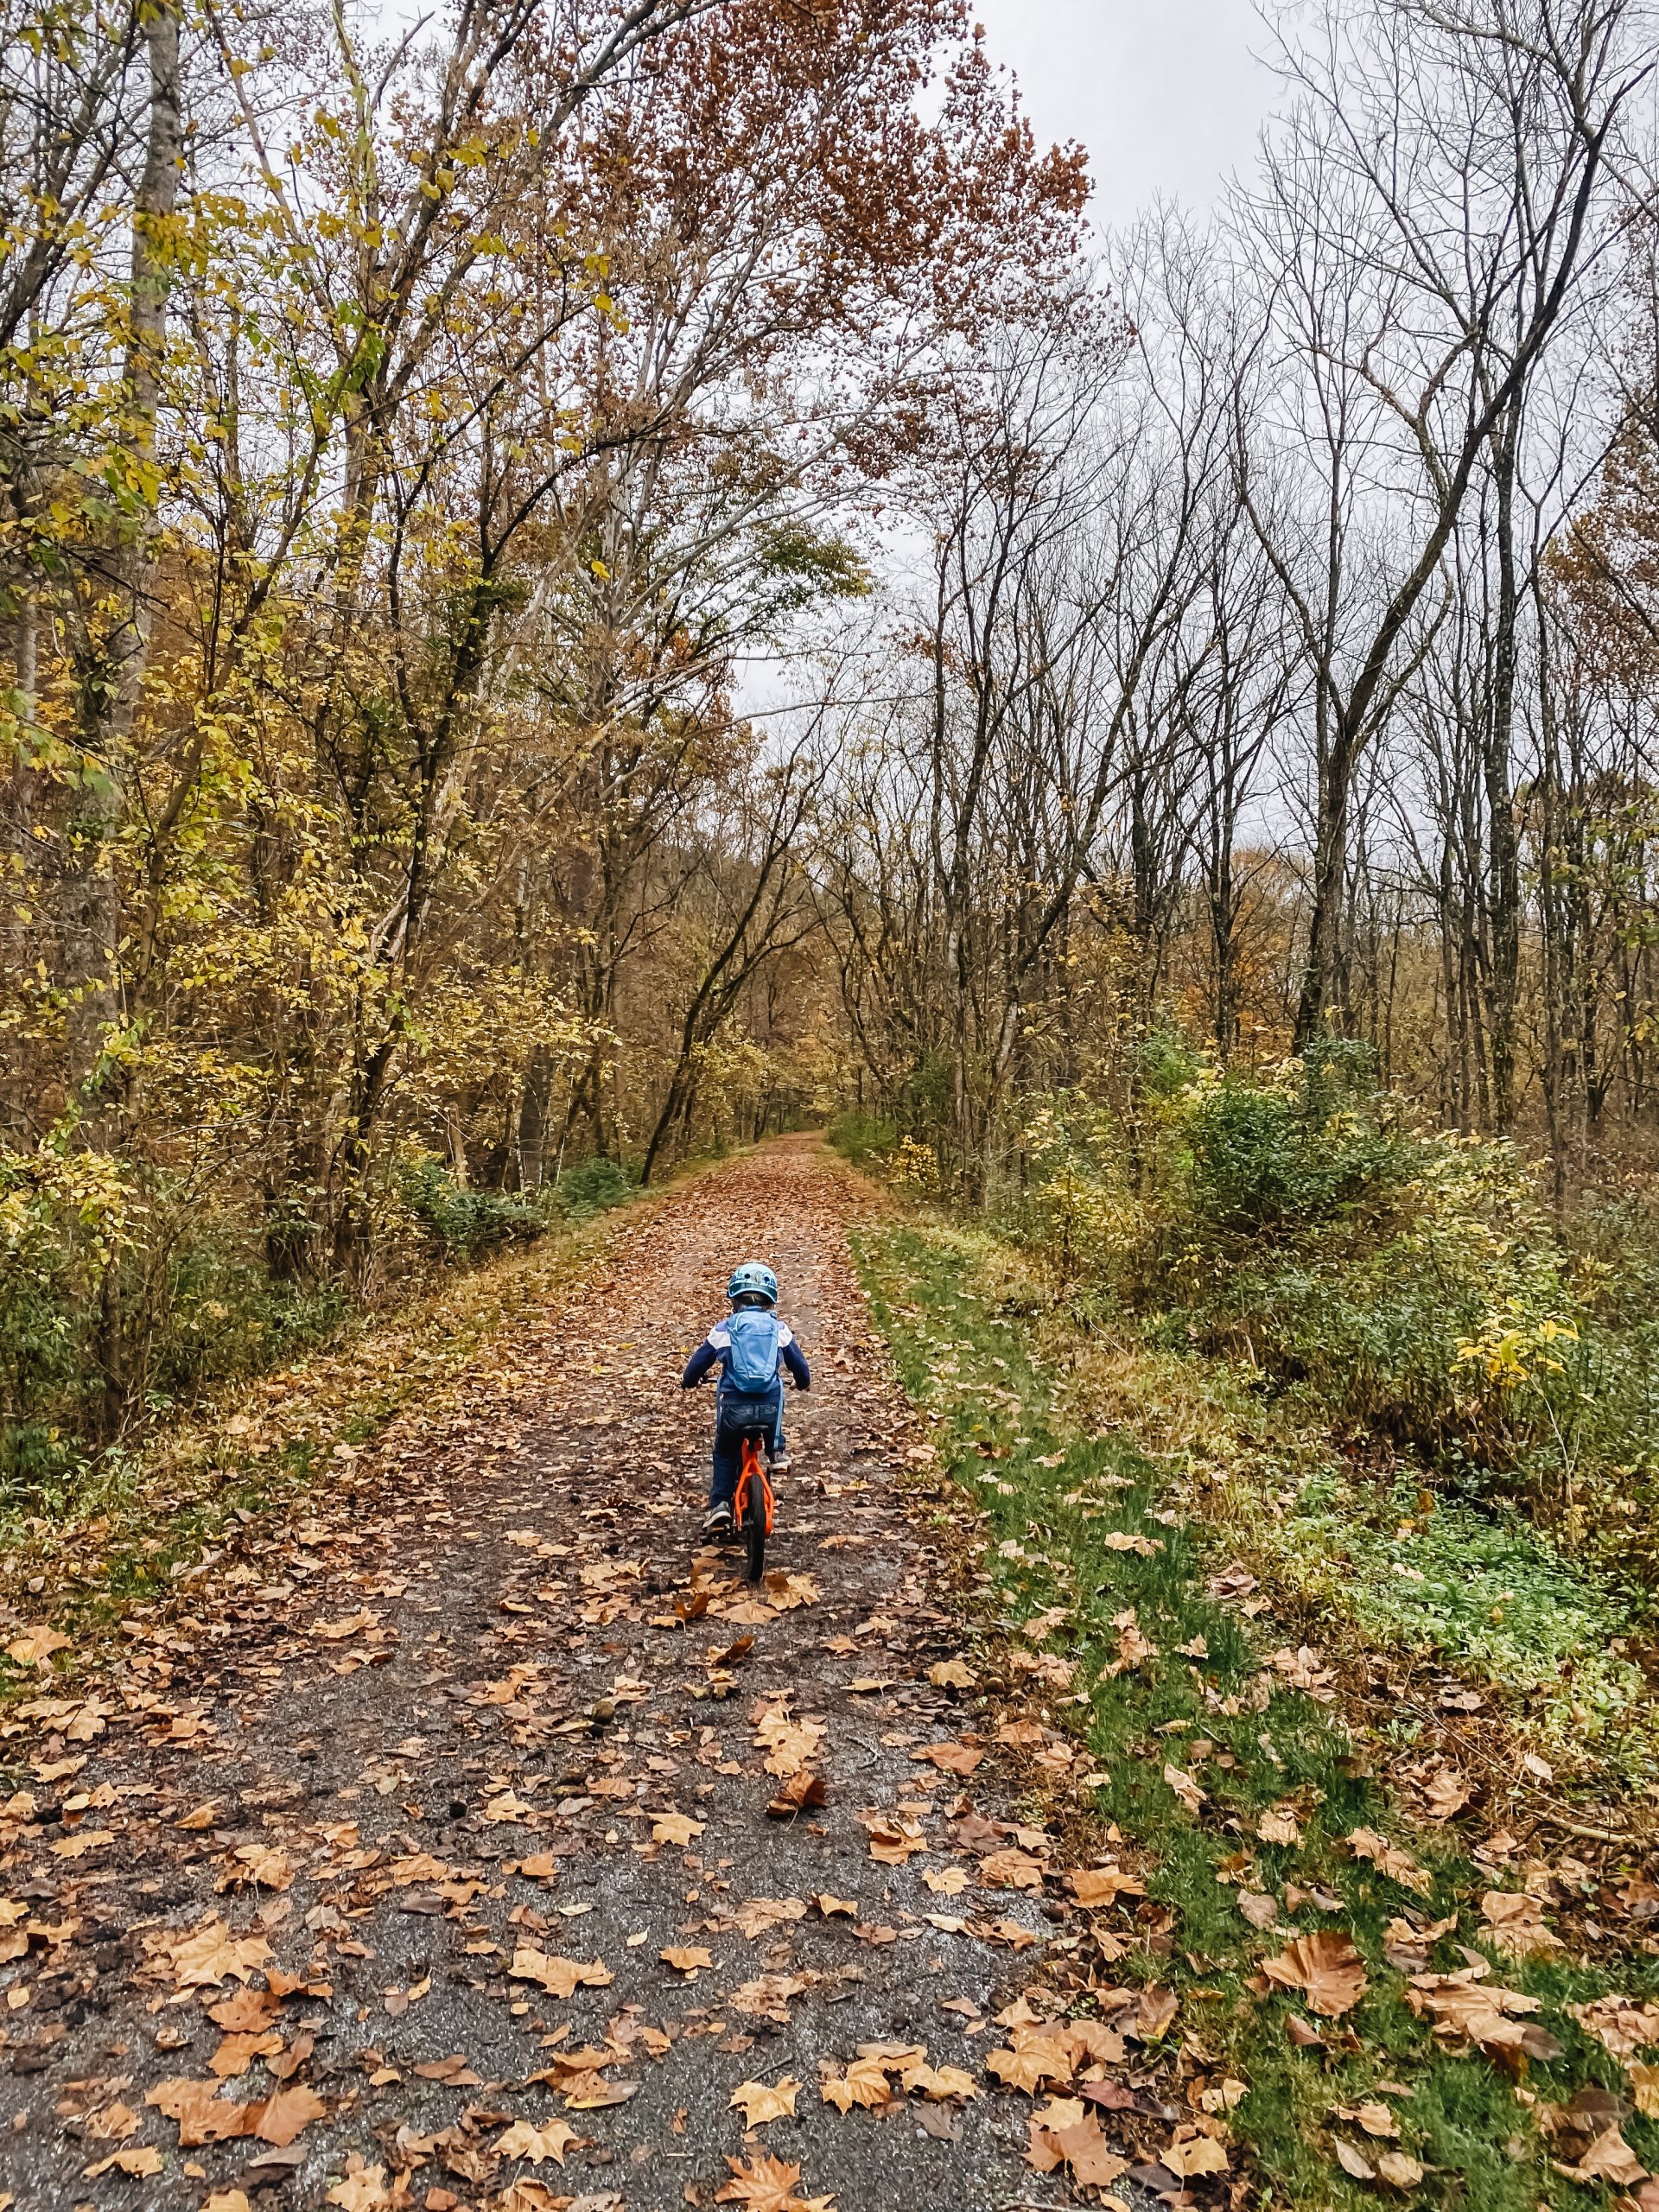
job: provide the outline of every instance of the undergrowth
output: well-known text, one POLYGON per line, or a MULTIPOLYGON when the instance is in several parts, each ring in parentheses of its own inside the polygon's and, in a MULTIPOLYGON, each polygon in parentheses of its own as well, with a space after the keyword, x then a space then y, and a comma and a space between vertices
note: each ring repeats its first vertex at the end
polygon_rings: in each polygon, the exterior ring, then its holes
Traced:
MULTIPOLYGON (((1239 1612, 1206 1594, 1205 1574, 1223 1561, 1166 1503, 1168 1475, 1123 1443, 1080 1431, 1065 1414, 1035 1353, 1031 1320, 1001 1246, 987 1234, 909 1223, 862 1238, 859 1265, 907 1392, 926 1414, 946 1468, 978 1503, 998 1628, 1010 1632, 1052 1608, 1065 1609, 1059 1643, 1080 1686, 1050 1707, 1052 1719, 1084 1738, 1105 1781, 1092 1803, 1141 1855, 1149 1896, 1174 1916, 1169 1948, 1129 1948, 1113 1972, 1170 1982, 1183 1997, 1178 2024, 1248 2086, 1230 2122, 1255 2159, 1262 2205, 1316 2212, 1376 2202, 1336 2165, 1332 2107, 1373 2100, 1386 2083, 1405 2150, 1428 2169, 1418 2201, 1480 2212, 1523 2212, 1595 2201, 1556 2170, 1540 2117, 1586 2084, 1624 2088, 1618 2067, 1564 2008, 1614 1986, 1632 1996, 1659 1993, 1655 1961, 1580 1963, 1570 1950, 1521 1961, 1483 1942, 1471 1898, 1514 1880, 1475 1867, 1450 1832, 1408 1839, 1433 1885, 1421 1896, 1357 1860, 1343 1840, 1361 1826, 1401 1834, 1387 1784, 1325 1706, 1274 1678, 1239 1612), (1433 1964, 1446 1971, 1485 1956, 1497 1982, 1537 1996, 1561 2055, 1512 2079, 1483 2057, 1448 2052, 1405 2002, 1406 1981, 1382 1956, 1388 1923, 1408 1911, 1459 1919, 1436 1943, 1433 1964), (1334 1926, 1352 1933, 1370 1980, 1360 2004, 1313 2050, 1294 2048, 1285 2031, 1292 1999, 1251 1986, 1258 1962, 1293 1935, 1334 1926), (1130 1606, 1155 1656, 1116 1674, 1121 1619, 1130 1606), (1258 1935, 1237 1909, 1242 1887, 1276 1897, 1280 1925, 1258 1935), (1292 1808, 1301 1835, 1297 1845, 1262 1842, 1255 1832, 1264 1810, 1292 1808), (1196 1818, 1165 1778, 1166 1764, 1193 1777, 1206 1798, 1196 1818), (1291 1880, 1303 1891, 1325 1885, 1340 1902, 1333 1913, 1286 1894, 1291 1880), (1114 1547, 1113 1536, 1145 1540, 1147 1555, 1114 1547)), ((1646 2164, 1659 2161, 1659 2126, 1638 2115, 1626 2122, 1626 2138, 1646 2164)))

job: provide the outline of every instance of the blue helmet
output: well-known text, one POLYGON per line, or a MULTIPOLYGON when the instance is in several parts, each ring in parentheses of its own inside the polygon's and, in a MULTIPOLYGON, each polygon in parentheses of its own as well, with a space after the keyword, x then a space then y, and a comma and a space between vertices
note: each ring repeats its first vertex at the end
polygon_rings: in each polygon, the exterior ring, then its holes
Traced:
POLYGON ((769 1305, 775 1305, 778 1295, 778 1280, 773 1269, 761 1262, 752 1261, 741 1264, 734 1269, 728 1283, 727 1293, 728 1300, 734 1300, 746 1294, 760 1296, 769 1305))

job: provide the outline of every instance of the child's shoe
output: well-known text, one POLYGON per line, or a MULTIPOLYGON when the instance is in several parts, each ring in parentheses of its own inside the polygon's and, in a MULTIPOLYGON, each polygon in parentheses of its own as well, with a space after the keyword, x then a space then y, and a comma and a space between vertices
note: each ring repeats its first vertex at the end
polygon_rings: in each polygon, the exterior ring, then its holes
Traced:
POLYGON ((723 1501, 710 1507, 706 1514, 702 1525, 702 1533, 708 1537, 715 1537, 731 1534, 734 1524, 733 1510, 730 1503, 723 1501))
POLYGON ((773 1473, 787 1472, 792 1465, 791 1455, 786 1452, 773 1454, 769 1460, 769 1467, 773 1473))

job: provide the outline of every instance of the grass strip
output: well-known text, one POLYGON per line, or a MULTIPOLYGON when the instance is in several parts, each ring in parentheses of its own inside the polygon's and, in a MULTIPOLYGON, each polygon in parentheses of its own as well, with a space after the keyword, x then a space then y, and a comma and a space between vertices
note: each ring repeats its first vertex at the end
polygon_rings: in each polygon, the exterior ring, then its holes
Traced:
POLYGON ((1145 1858, 1148 1896, 1173 1916, 1173 1948, 1128 1952, 1114 1971, 1167 1981, 1183 1998, 1176 2028, 1248 2087, 1230 2120, 1251 2154, 1262 2206, 1331 2209, 1377 2202, 1380 2190, 1343 2172, 1334 2146, 1406 2152, 1427 2170, 1417 2199, 1476 2212, 1523 2212, 1606 2201, 1603 2185, 1572 2180, 1558 2169, 1583 2152, 1582 2136, 1550 2134, 1548 2116, 1581 2089, 1599 2086, 1618 2100, 1624 2140, 1645 2168, 1659 2161, 1659 2124, 1633 2108, 1632 2079, 1567 2008, 1615 1991, 1635 1999, 1659 1995, 1659 1968, 1651 1956, 1583 1960, 1571 1948, 1519 1960, 1501 1951, 1484 1929, 1478 1901, 1487 1891, 1519 1887, 1522 1870, 1482 1871, 1453 1834, 1409 1830, 1332 1708, 1278 1678, 1238 1608, 1208 1595, 1205 1580, 1224 1562, 1160 1502, 1167 1484, 1158 1466, 1120 1439, 1081 1434, 1059 1419, 1025 1317, 999 1309, 997 1243, 989 1235, 912 1220, 874 1227, 855 1240, 859 1269, 907 1393, 928 1418, 944 1465, 981 1509, 995 1625, 1011 1633, 1039 1614, 1063 1607, 1062 1646, 1082 1688, 1052 1719, 1085 1740, 1108 1783, 1093 1793, 1093 1809, 1145 1858), (1414 1912, 1421 1921, 1458 1920, 1432 1943, 1429 1964, 1445 1973, 1484 1960, 1492 1982, 1535 1998, 1560 2056, 1506 2063, 1446 2048, 1407 2002, 1408 1980, 1383 1955, 1390 1926, 1414 1912), (1322 2047, 1297 2048, 1286 2019, 1306 2008, 1261 1982, 1260 1964, 1294 1936, 1323 1929, 1349 1934, 1364 1961, 1369 1986, 1350 2012, 1319 2022, 1322 2047), (1427 1875, 1422 1893, 1358 1859, 1344 1840, 1363 1827, 1401 1841, 1427 1875), (1381 2102, 1399 2123, 1398 2144, 1372 2140, 1332 2110, 1381 2102), (1114 1673, 1128 1609, 1156 1655, 1114 1673), (1245 1891, 1276 1900, 1277 1926, 1258 1932, 1238 1910, 1245 1891), (1290 1814, 1297 1842, 1264 1840, 1262 1816, 1290 1814), (1190 1777, 1205 1796, 1194 1813, 1166 1770, 1190 1777), (1321 1910, 1313 1890, 1336 1897, 1337 1910, 1321 1910))

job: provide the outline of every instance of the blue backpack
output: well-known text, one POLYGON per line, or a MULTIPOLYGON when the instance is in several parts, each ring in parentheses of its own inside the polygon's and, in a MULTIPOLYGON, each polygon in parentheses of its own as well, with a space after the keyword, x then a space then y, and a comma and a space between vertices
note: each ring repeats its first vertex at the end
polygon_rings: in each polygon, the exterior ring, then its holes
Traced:
POLYGON ((779 1322, 774 1312, 759 1307, 741 1307, 731 1313, 727 1325, 730 1342, 724 1370, 725 1385, 730 1391, 746 1396, 762 1396, 771 1392, 778 1381, 780 1346, 779 1322))

